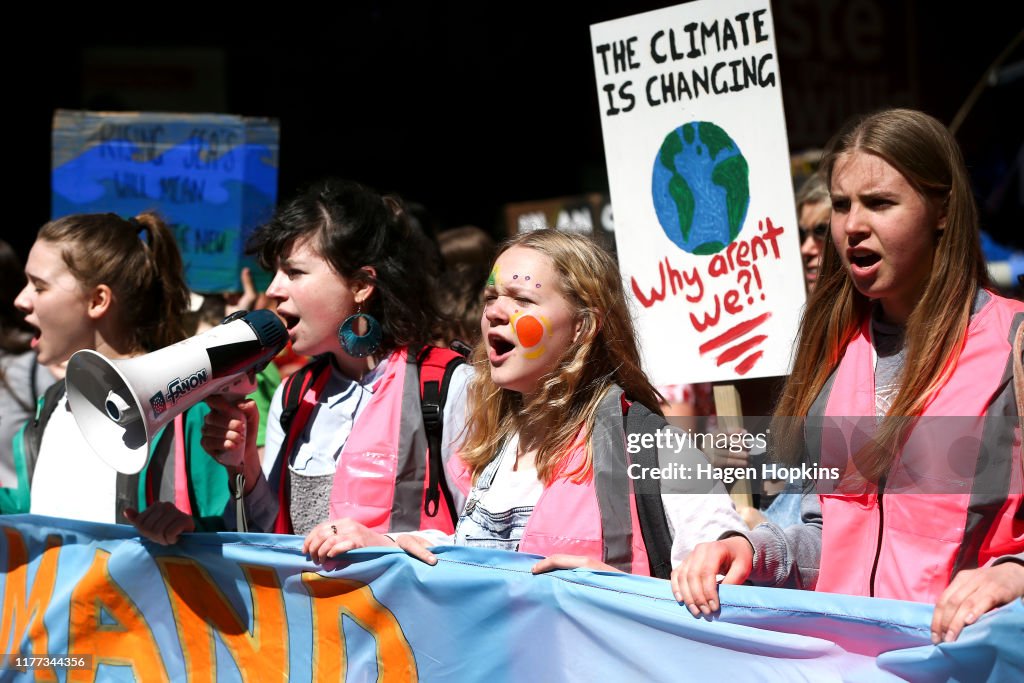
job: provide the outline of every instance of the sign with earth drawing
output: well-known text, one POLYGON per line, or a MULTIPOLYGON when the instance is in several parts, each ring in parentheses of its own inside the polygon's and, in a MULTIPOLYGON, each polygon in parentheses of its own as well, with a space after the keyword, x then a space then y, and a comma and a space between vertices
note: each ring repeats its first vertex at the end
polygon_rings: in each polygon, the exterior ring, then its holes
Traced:
POLYGON ((628 291, 633 298, 646 369, 656 385, 786 375, 805 296, 772 15, 769 0, 703 0, 591 26, 591 36, 620 267, 628 291))

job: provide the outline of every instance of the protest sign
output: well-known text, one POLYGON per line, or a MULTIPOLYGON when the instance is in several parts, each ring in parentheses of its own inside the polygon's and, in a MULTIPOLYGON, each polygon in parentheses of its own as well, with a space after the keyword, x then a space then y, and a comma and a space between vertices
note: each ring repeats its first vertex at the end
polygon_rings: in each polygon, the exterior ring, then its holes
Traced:
POLYGON ((276 201, 278 158, 278 124, 272 119, 206 114, 92 112, 57 110, 53 121, 52 218, 78 213, 113 212, 127 218, 155 208, 171 226, 182 253, 188 286, 194 291, 208 293, 240 290, 239 273, 243 266, 252 267, 259 287, 265 287, 270 279, 258 271, 252 258, 243 255, 245 241, 254 228, 271 217, 276 201))
POLYGON ((548 228, 586 234, 610 251, 614 251, 614 224, 612 208, 606 195, 594 193, 590 194, 526 202, 509 203, 505 205, 506 230, 509 235, 548 228))
POLYGON ((656 385, 786 375, 804 297, 803 279, 771 10, 768 0, 718 0, 695 2, 591 26, 591 36, 620 267, 634 301, 646 368, 656 385))

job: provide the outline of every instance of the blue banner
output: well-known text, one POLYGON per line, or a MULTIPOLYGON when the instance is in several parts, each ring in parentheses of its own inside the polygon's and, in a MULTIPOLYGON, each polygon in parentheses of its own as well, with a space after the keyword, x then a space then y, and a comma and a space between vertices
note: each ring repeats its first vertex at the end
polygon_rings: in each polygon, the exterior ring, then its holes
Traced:
POLYGON ((756 587, 722 587, 722 613, 712 621, 693 617, 672 598, 667 581, 580 570, 531 575, 534 556, 454 547, 438 549, 439 565, 430 567, 395 550, 356 550, 332 567, 318 567, 302 556, 300 537, 256 534, 193 534, 171 548, 139 540, 130 527, 74 522, 34 516, 0 517, 0 589, 3 593, 0 649, 0 680, 188 680, 192 681, 279 680, 520 681, 675 680, 758 681, 1020 680, 1024 669, 1024 608, 1020 601, 983 617, 952 644, 929 644, 930 605, 756 587))
POLYGON ((240 290, 239 274, 242 266, 251 266, 260 288, 266 287, 270 279, 257 268, 254 260, 243 255, 245 242, 253 230, 271 217, 276 203, 278 156, 278 124, 274 119, 240 117, 231 115, 119 112, 56 111, 53 127, 52 218, 75 213, 113 212, 128 218, 150 209, 158 210, 175 232, 185 266, 187 283, 194 291, 208 293, 240 290))

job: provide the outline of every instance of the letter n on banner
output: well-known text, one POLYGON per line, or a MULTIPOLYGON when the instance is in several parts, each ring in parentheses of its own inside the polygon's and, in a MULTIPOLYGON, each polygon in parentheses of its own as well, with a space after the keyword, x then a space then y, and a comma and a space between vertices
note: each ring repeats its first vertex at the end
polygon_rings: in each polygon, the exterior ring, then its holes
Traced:
POLYGON ((398 621, 390 610, 376 599, 368 585, 357 581, 327 578, 313 573, 302 573, 302 581, 313 602, 314 644, 313 672, 316 680, 345 680, 347 659, 342 619, 346 615, 375 638, 378 680, 412 682, 419 680, 415 657, 398 621), (337 652, 337 659, 325 655, 321 643, 330 644, 326 654, 337 652))
POLYGON ((243 620, 206 570, 189 559, 174 557, 159 557, 157 561, 167 587, 179 633, 186 668, 193 682, 217 680, 213 632, 218 634, 233 658, 244 681, 286 677, 288 670, 288 631, 282 590, 277 575, 272 568, 256 565, 240 564, 251 591, 252 599, 252 621, 251 632, 248 616, 243 620))

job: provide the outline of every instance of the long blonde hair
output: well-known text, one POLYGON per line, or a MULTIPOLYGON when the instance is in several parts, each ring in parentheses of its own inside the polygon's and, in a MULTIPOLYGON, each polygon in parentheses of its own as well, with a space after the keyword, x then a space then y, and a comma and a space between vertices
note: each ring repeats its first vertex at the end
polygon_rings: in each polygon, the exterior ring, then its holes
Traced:
POLYGON ((566 349, 554 370, 540 380, 541 386, 534 398, 524 404, 522 394, 498 387, 491 379, 487 357, 487 339, 480 340, 471 359, 477 371, 469 387, 468 424, 461 455, 475 476, 496 456, 501 443, 528 423, 535 432, 545 434, 536 454, 538 477, 547 484, 559 475, 583 479, 591 474, 592 454, 588 445, 599 401, 617 383, 631 399, 660 414, 659 396, 642 370, 637 341, 617 265, 608 253, 585 236, 550 229, 519 234, 503 244, 497 257, 512 247, 530 248, 549 257, 559 277, 560 292, 574 310, 581 327, 577 340, 566 349), (566 457, 580 437, 587 445, 585 464, 570 472, 565 470, 566 457))
MULTIPOLYGON (((877 112, 844 129, 828 144, 822 167, 830 188, 837 160, 845 153, 862 152, 880 157, 900 172, 924 200, 935 202, 945 216, 945 226, 938 234, 928 283, 905 325, 906 359, 900 379, 900 388, 876 435, 876 448, 857 459, 861 473, 873 481, 888 473, 906 430, 923 411, 953 371, 965 340, 976 290, 989 284, 979 241, 977 212, 961 152, 953 136, 937 119, 916 110, 894 109, 877 112)), ((824 247, 817 285, 809 300, 801 326, 795 362, 775 412, 777 425, 772 428, 789 454, 799 453, 799 422, 785 417, 804 417, 839 363, 848 345, 870 314, 871 302, 855 289, 831 240, 824 247)))

